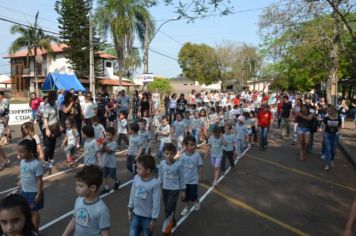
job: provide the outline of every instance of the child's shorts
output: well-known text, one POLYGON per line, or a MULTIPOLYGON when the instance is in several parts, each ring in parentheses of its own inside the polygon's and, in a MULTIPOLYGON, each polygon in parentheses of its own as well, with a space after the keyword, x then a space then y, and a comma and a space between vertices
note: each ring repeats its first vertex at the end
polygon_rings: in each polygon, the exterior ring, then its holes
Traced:
POLYGON ((214 156, 211 157, 212 165, 215 167, 220 167, 221 165, 221 163, 222 157, 212 157, 214 156))
POLYGON ((182 201, 189 202, 193 202, 197 201, 198 197, 198 184, 186 184, 185 195, 186 195, 184 200, 182 201))
POLYGON ((44 195, 43 195, 41 200, 36 204, 34 201, 35 198, 37 194, 37 192, 21 192, 21 195, 25 198, 31 209, 31 211, 38 211, 44 207, 44 195))
POLYGON ((105 178, 110 177, 110 178, 115 180, 117 179, 116 172, 116 168, 107 167, 103 167, 103 177, 105 178))

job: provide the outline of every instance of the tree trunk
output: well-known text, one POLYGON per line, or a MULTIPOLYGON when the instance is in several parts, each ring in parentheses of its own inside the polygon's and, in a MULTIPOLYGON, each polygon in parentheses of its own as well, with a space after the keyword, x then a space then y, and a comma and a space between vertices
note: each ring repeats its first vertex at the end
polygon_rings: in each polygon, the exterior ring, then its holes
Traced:
MULTIPOLYGON (((333 34, 334 32, 332 49, 330 53, 330 57, 332 61, 332 65, 330 69, 329 75, 326 82, 326 97, 327 103, 335 105, 337 104, 338 94, 338 90, 337 86, 338 80, 339 58, 339 48, 341 36, 340 26, 340 22, 339 18, 337 14, 334 9, 333 16, 334 21, 334 25, 333 34)), ((338 0, 336 0, 335 3, 336 7, 338 7, 338 0)))

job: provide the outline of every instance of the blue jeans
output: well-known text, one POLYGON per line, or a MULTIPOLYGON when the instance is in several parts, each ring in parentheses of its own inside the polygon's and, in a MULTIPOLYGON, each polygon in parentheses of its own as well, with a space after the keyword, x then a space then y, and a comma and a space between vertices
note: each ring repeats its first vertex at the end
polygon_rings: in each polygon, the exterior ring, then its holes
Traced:
POLYGON ((132 218, 130 224, 130 236, 140 236, 142 232, 142 236, 152 236, 152 232, 150 232, 148 227, 151 221, 151 218, 138 216, 133 213, 132 214, 132 218))
POLYGON ((199 142, 199 130, 197 129, 193 129, 192 131, 192 135, 195 139, 196 140, 196 144, 200 143, 199 142))
POLYGON ((267 140, 269 129, 269 127, 259 127, 260 133, 260 147, 264 148, 265 146, 266 148, 268 143, 267 140))
POLYGON ((324 140, 325 148, 326 154, 325 152, 325 157, 324 161, 326 165, 330 165, 331 163, 332 160, 333 162, 335 155, 336 145, 338 141, 338 135, 335 133, 329 133, 325 132, 324 135, 324 140))

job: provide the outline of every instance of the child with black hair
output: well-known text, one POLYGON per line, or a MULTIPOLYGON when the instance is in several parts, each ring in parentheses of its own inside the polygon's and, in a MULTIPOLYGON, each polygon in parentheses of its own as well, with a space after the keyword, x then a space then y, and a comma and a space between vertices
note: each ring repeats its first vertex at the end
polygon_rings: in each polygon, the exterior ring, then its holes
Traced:
POLYGON ((159 180, 154 177, 153 172, 155 168, 155 161, 153 157, 149 155, 142 155, 137 158, 137 175, 134 177, 131 188, 129 201, 128 206, 128 217, 130 224, 130 235, 140 235, 141 231, 145 235, 149 236, 153 235, 157 220, 159 216, 160 209, 160 205, 161 193, 159 180))
POLYGON ((129 144, 127 154, 127 161, 126 166, 129 171, 135 175, 136 173, 136 162, 137 158, 141 155, 143 147, 142 144, 142 140, 140 136, 138 134, 139 129, 139 125, 136 123, 132 123, 130 126, 130 133, 129 144))
POLYGON ((0 203, 0 235, 6 236, 10 236, 14 235, 19 236, 38 236, 32 221, 31 216, 31 210, 29 205, 24 197, 18 194, 11 194, 2 199, 0 203))
POLYGON ((100 146, 104 140, 105 136, 105 129, 103 125, 99 122, 99 118, 96 116, 95 116, 91 118, 93 129, 94 129, 95 139, 100 146))
POLYGON ((167 116, 163 116, 162 118, 161 125, 157 133, 160 138, 159 156, 159 159, 162 160, 162 158, 163 148, 166 143, 171 143, 170 128, 169 121, 169 117, 167 116))
POLYGON ((221 162, 221 171, 224 172, 226 171, 225 167, 226 160, 227 158, 229 162, 232 169, 234 166, 234 162, 233 158, 234 154, 235 138, 235 136, 232 132, 232 124, 229 122, 225 124, 225 132, 223 136, 223 154, 221 162))
POLYGON ((106 236, 110 235, 110 212, 103 200, 99 196, 99 188, 103 181, 103 174, 101 168, 95 165, 87 165, 75 175, 76 183, 76 191, 79 197, 76 199, 72 218, 64 231, 63 236, 78 235, 97 235, 106 236))
POLYGON ((176 158, 178 158, 182 152, 183 150, 182 146, 182 142, 187 132, 187 128, 185 122, 184 122, 182 113, 177 113, 176 115, 176 119, 173 123, 172 128, 172 133, 174 133, 176 138, 177 146, 177 153, 176 158))
POLYGON ((162 232, 169 235, 171 231, 175 224, 175 212, 177 201, 179 197, 179 193, 181 192, 181 198, 185 200, 185 191, 186 185, 185 185, 183 168, 180 160, 175 160, 174 158, 177 152, 176 148, 173 144, 169 143, 164 145, 163 152, 164 160, 161 161, 159 171, 159 180, 162 185, 163 189, 163 200, 165 208, 165 220, 162 228, 162 232))
POLYGON ((124 140, 125 143, 128 147, 129 143, 129 139, 127 135, 128 134, 127 127, 127 121, 125 112, 122 112, 122 110, 119 114, 117 124, 117 131, 118 137, 117 142, 119 149, 121 145, 121 140, 124 140))
POLYGON ((151 153, 151 149, 150 149, 152 141, 151 133, 147 130, 147 124, 146 126, 147 121, 145 119, 141 119, 138 121, 139 129, 138 133, 142 140, 143 153, 148 155, 151 153))
POLYGON ((105 135, 105 139, 102 146, 100 156, 100 162, 103 169, 104 184, 104 188, 101 192, 101 194, 104 194, 109 192, 110 191, 109 184, 109 177, 113 180, 115 181, 113 188, 113 190, 117 191, 119 187, 120 183, 117 178, 116 172, 117 168, 116 162, 115 151, 117 147, 117 143, 114 139, 115 133, 115 129, 112 127, 108 127, 106 130, 105 135))
POLYGON ((223 155, 223 140, 221 130, 218 126, 213 127, 212 135, 208 141, 209 146, 208 153, 210 153, 212 164, 214 168, 214 175, 213 186, 216 186, 219 175, 220 174, 221 162, 223 155))
POLYGON ((82 131, 84 135, 86 138, 86 140, 84 144, 84 165, 90 165, 92 164, 97 165, 98 163, 98 153, 100 150, 100 148, 95 138, 94 128, 90 125, 85 125, 82 129, 82 131))
POLYGON ((182 164, 184 175, 184 181, 186 185, 185 192, 185 197, 183 201, 187 204, 181 213, 183 216, 188 213, 192 203, 194 204, 194 208, 196 211, 200 209, 200 204, 198 198, 198 189, 200 170, 203 165, 202 159, 200 155, 196 150, 196 141, 194 137, 190 136, 186 136, 183 141, 184 148, 185 152, 181 156, 180 160, 182 164))
POLYGON ((64 148, 66 155, 66 159, 67 157, 66 163, 71 167, 73 167, 74 161, 73 163, 74 159, 75 149, 80 147, 80 139, 79 134, 75 126, 74 120, 70 119, 66 119, 65 121, 66 129, 65 137, 62 143, 61 148, 64 148))
POLYGON ((42 176, 43 178, 43 171, 41 163, 34 156, 33 150, 35 149, 34 143, 31 140, 25 139, 18 144, 18 151, 17 149, 18 156, 21 160, 20 163, 20 167, 21 191, 21 195, 26 198, 27 201, 30 206, 32 214, 32 219, 35 229, 38 230, 40 223, 40 215, 38 211, 43 208, 44 204, 43 183, 42 176))

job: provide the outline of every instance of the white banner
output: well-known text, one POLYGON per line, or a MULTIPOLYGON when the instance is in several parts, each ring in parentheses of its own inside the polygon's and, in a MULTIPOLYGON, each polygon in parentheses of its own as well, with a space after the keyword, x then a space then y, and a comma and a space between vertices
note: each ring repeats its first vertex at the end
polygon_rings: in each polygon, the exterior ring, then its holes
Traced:
POLYGON ((30 121, 30 120, 32 117, 32 109, 30 108, 28 103, 24 103, 26 104, 10 104, 9 119, 9 125, 19 125, 24 123, 25 122, 30 121))

